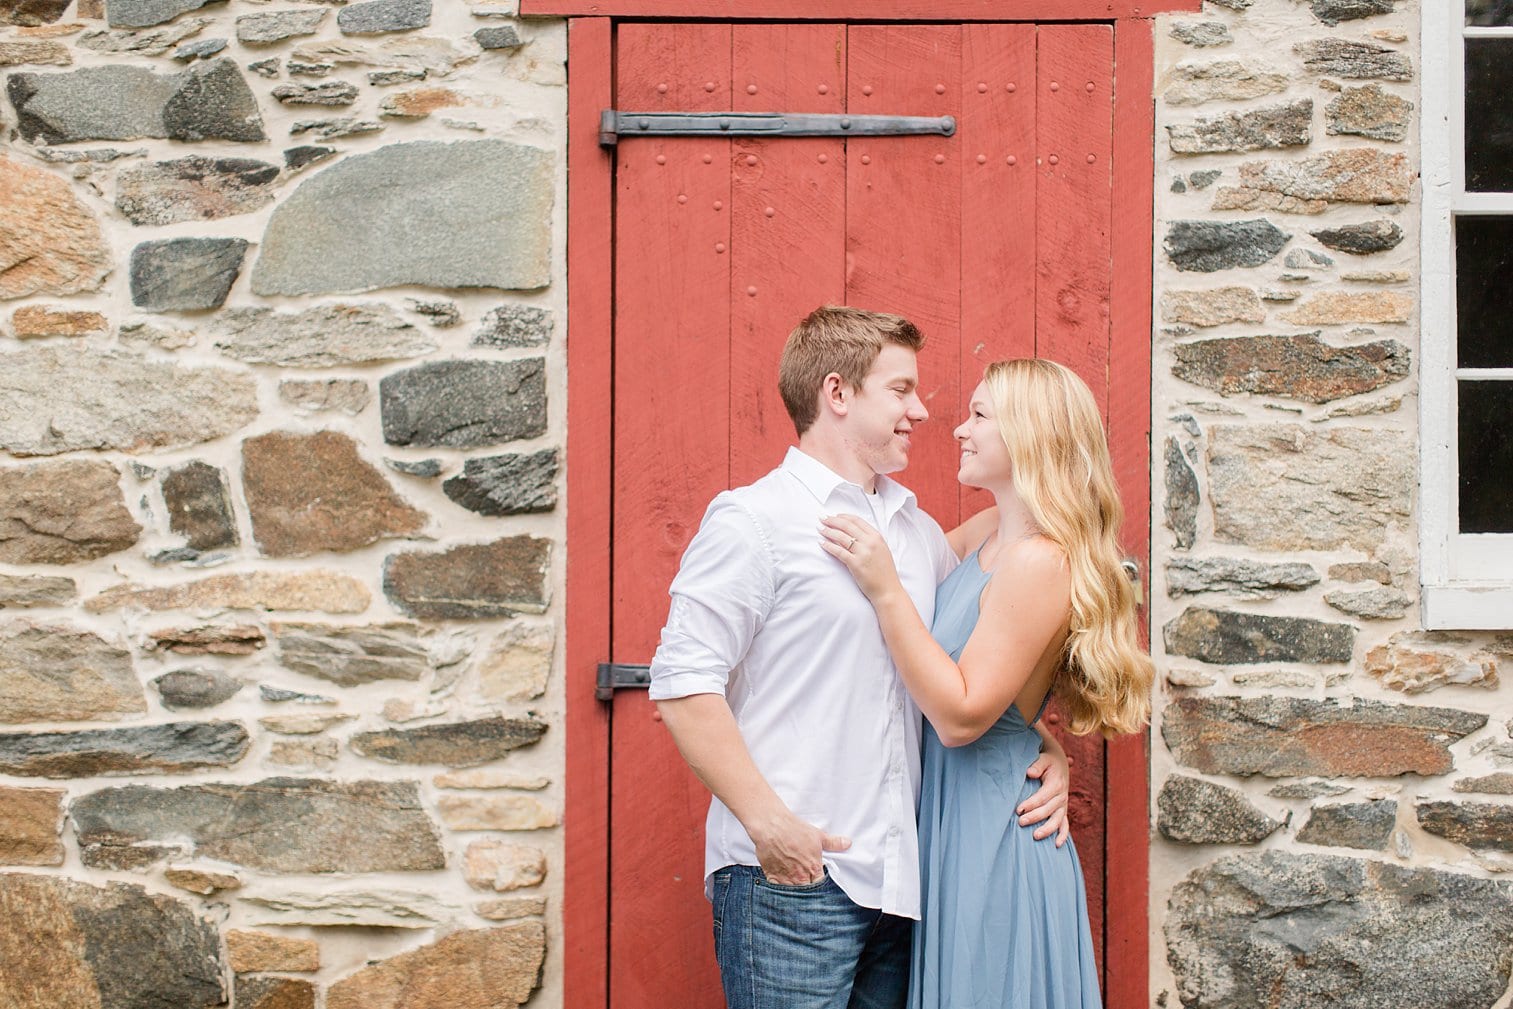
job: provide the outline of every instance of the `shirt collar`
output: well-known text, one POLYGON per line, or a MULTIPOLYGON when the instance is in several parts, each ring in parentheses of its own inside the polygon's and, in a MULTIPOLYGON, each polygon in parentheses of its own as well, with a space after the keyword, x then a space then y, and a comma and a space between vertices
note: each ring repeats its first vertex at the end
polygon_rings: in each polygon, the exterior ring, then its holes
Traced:
MULTIPOLYGON (((859 486, 846 480, 827 466, 795 447, 789 447, 781 468, 795 477, 819 502, 826 503, 839 488, 848 487, 858 494, 866 494, 859 486)), ((890 518, 900 509, 916 500, 914 493, 889 477, 878 475, 876 479, 876 488, 884 507, 884 513, 890 518)))

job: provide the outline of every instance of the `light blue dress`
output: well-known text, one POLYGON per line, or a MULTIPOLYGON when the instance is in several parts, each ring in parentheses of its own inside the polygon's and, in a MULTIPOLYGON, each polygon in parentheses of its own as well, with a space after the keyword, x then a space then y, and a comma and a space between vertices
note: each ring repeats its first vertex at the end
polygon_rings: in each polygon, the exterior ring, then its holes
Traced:
MULTIPOLYGON (((919 828, 923 897, 922 920, 915 930, 908 1006, 916 1009, 1100 1009, 1101 1004, 1082 873, 1072 843, 1056 849, 1053 836, 1036 842, 1032 827, 1019 827, 1014 808, 1039 787, 1025 772, 1038 756, 1041 739, 1026 720, 1013 704, 983 736, 968 746, 947 749, 927 722, 924 732, 919 828)), ((932 635, 957 662, 979 618, 979 599, 991 576, 982 570, 975 551, 938 587, 932 635)))

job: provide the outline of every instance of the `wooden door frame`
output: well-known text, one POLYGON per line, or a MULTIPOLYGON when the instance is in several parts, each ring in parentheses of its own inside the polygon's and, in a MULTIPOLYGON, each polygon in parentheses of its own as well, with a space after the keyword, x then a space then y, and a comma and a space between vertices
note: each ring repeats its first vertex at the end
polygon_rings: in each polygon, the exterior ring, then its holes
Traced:
MULTIPOLYGON (((597 663, 611 660, 609 591, 612 510, 613 155, 599 146, 599 111, 613 106, 614 20, 620 18, 865 21, 1112 21, 1115 28, 1114 162, 1127 197, 1113 207, 1109 434, 1126 515, 1126 541, 1143 545, 1142 570, 1149 572, 1150 510, 1150 375, 1154 177, 1154 13, 1201 10, 1201 0, 834 0, 823 6, 802 0, 520 0, 521 16, 568 16, 568 312, 567 555, 565 670, 566 684, 565 876, 563 903, 564 1005, 608 1007, 609 795, 610 709, 593 695, 597 663)), ((1106 748, 1105 864, 1120 867, 1105 880, 1105 1003, 1112 1009, 1141 1009, 1148 1004, 1149 733, 1121 738, 1106 748)))

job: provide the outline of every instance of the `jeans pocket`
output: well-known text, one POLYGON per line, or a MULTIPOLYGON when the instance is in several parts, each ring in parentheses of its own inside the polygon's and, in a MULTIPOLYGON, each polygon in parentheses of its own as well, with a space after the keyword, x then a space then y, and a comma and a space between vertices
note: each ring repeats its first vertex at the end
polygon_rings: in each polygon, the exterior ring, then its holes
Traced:
POLYGON ((712 907, 713 933, 717 947, 721 935, 725 911, 726 900, 731 887, 732 872, 728 868, 715 871, 712 877, 713 886, 711 903, 712 907))
POLYGON ((830 881, 830 875, 828 867, 823 867, 821 879, 803 884, 783 884, 770 881, 766 876, 764 871, 759 868, 755 884, 766 889, 780 892, 799 893, 817 892, 826 886, 830 881))

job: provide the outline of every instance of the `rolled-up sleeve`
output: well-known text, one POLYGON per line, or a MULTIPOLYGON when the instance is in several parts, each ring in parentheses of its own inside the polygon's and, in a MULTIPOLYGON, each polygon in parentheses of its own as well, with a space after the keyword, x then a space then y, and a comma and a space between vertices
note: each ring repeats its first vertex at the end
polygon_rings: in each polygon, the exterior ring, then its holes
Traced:
POLYGON ((771 608, 775 592, 772 554, 754 517, 727 491, 712 501, 670 587, 671 602, 668 619, 651 665, 650 698, 657 701, 707 693, 724 694, 731 670, 741 662, 771 608))

